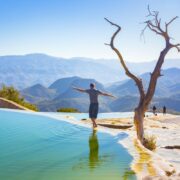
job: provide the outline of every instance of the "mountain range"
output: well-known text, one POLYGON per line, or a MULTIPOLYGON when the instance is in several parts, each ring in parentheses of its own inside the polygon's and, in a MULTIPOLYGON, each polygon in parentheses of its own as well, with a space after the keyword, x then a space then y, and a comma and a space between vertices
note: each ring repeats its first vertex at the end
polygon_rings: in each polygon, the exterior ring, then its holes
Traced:
MULTIPOLYGON (((87 94, 78 92, 71 87, 75 86, 80 87, 85 89, 89 88, 89 84, 91 83, 95 83, 97 88, 98 89, 102 91, 106 91, 105 90, 104 86, 100 83, 93 79, 87 79, 78 77, 73 77, 64 78, 57 80, 48 87, 45 87, 39 84, 30 87, 20 91, 22 96, 28 101, 37 105, 41 111, 56 111, 58 108, 63 107, 73 107, 78 109, 83 112, 87 111, 88 103, 89 105, 89 100, 87 94), (38 96, 40 92, 41 96, 38 96)), ((102 105, 100 109, 102 111, 110 111, 107 106, 103 106, 107 100, 107 98, 100 98, 100 103, 101 101, 102 105)))
MULTIPOLYGON (((133 110, 138 100, 138 91, 133 81, 128 79, 117 59, 95 59, 78 57, 69 59, 54 57, 43 54, 27 54, 29 55, 15 56, 0 56, 0 87, 4 84, 8 86, 11 85, 19 89, 23 97, 28 101, 37 105, 41 111, 55 111, 61 107, 73 107, 78 109, 83 112, 87 112, 89 100, 86 94, 79 93, 73 90, 71 86, 78 86, 84 88, 88 88, 90 82, 93 82, 97 84, 97 88, 103 91, 107 91, 117 96, 117 98, 113 99, 102 97, 100 99, 101 106, 100 110, 101 112, 116 111, 129 111, 133 110)), ((162 71, 163 76, 159 78, 157 87, 153 102, 153 103, 160 107, 167 104, 169 108, 175 111, 180 111, 180 59, 166 59, 162 71)), ((127 65, 132 72, 141 77, 146 88, 150 77, 150 73, 155 65, 156 61, 149 62, 145 62, 137 63, 127 62, 127 65)))
MULTIPOLYGON (((47 87, 39 84, 26 88, 21 91, 22 96, 28 101, 37 105, 41 111, 55 111, 59 108, 64 107, 71 107, 79 109, 82 112, 87 112, 89 102, 87 94, 78 92, 72 89, 72 86, 75 86, 87 89, 90 83, 95 83, 97 88, 102 91, 109 92, 116 95, 117 99, 113 99, 106 97, 100 97, 100 112, 119 111, 132 111, 137 104, 138 100, 138 93, 137 88, 132 80, 125 80, 113 83, 107 87, 102 84, 94 79, 90 79, 73 76, 74 77, 62 78, 57 80, 53 83, 47 87)), ((170 68, 162 71, 163 76, 159 78, 155 94, 153 100, 152 104, 160 107, 166 105, 168 109, 175 111, 180 111, 180 68, 170 68)), ((144 82, 146 89, 150 77, 150 73, 145 73, 140 76, 144 82)))
MULTIPOLYGON (((50 56, 43 54, 27 54, 29 55, 4 56, 0 56, 0 85, 2 84, 11 85, 19 89, 23 89, 36 84, 40 84, 44 86, 48 86, 56 80, 61 79, 65 77, 69 77, 76 76, 85 78, 90 79, 95 79, 99 82, 103 84, 110 84, 119 81, 127 79, 127 78, 118 60, 116 59, 98 59, 84 58, 80 57, 67 59, 50 56)), ((147 62, 137 63, 127 62, 128 67, 134 72, 138 75, 148 72, 152 71, 156 61, 147 62)), ((163 69, 175 67, 180 68, 180 59, 166 59, 165 64, 164 62, 163 69)))
MULTIPOLYGON (((168 97, 177 93, 180 92, 180 69, 178 68, 172 68, 164 70, 160 73, 163 75, 159 77, 156 90, 155 93, 155 97, 168 97)), ((112 92, 119 97, 127 95, 132 95, 137 96, 138 94, 138 90, 133 80, 125 80, 127 81, 122 81, 115 83, 108 87, 108 91, 110 91, 112 92)), ((145 87, 145 89, 146 91, 148 87, 148 83, 150 79, 150 73, 145 73, 140 76, 140 77, 142 80, 145 87)))

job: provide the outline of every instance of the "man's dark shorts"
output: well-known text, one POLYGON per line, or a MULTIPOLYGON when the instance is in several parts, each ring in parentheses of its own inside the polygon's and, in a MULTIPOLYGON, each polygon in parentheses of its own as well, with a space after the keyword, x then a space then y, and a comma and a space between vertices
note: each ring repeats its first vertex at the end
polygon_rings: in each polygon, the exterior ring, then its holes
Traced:
POLYGON ((98 103, 91 103, 89 107, 89 118, 97 118, 98 110, 98 103))

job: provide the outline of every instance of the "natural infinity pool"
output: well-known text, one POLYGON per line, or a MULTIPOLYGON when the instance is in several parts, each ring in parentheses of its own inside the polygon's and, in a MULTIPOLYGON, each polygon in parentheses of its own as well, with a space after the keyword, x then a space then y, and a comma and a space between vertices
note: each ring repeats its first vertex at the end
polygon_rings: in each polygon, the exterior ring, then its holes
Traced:
POLYGON ((65 122, 52 119, 48 117, 37 115, 34 113, 30 114, 10 111, 0 110, 0 179, 5 180, 85 180, 108 180, 135 179, 135 177, 130 170, 130 165, 132 158, 128 153, 117 141, 122 138, 120 135, 115 137, 105 133, 94 132, 90 129, 65 122))

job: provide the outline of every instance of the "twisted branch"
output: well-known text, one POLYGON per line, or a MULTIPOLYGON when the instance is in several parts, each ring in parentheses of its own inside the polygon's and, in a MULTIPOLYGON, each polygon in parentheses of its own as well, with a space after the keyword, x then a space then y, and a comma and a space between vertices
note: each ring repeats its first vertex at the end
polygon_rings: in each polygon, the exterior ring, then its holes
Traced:
POLYGON ((144 98, 145 95, 144 90, 143 84, 141 79, 136 76, 130 72, 130 71, 126 65, 126 64, 121 53, 120 52, 114 45, 114 40, 117 35, 121 30, 121 27, 118 25, 112 22, 106 18, 104 18, 105 20, 113 26, 115 26, 117 29, 113 34, 111 38, 110 44, 105 43, 107 44, 104 45, 109 45, 112 49, 117 55, 120 61, 120 62, 124 69, 127 76, 134 80, 137 86, 140 93, 140 98, 141 96, 140 102, 141 104, 141 102, 144 98))
POLYGON ((171 19, 168 23, 165 23, 166 32, 168 33, 168 27, 172 22, 178 18, 178 16, 175 16, 175 17, 171 19))
POLYGON ((148 7, 148 12, 149 14, 145 17, 149 17, 154 19, 149 19, 143 23, 147 24, 146 25, 144 29, 142 30, 141 35, 142 36, 147 28, 148 28, 152 31, 159 35, 163 36, 165 39, 166 43, 169 43, 169 40, 172 39, 169 35, 168 32, 168 28, 171 23, 175 21, 178 17, 178 16, 173 17, 170 21, 166 23, 165 21, 165 28, 162 28, 161 23, 161 18, 159 18, 159 12, 157 11, 151 11, 149 5, 148 7))
POLYGON ((145 23, 146 25, 145 27, 142 31, 143 34, 147 28, 152 31, 161 36, 165 39, 166 43, 164 48, 161 52, 153 72, 151 75, 149 86, 145 97, 145 103, 147 107, 149 104, 154 94, 157 81, 158 77, 162 76, 161 75, 160 71, 166 55, 171 48, 176 48, 180 53, 180 44, 175 44, 170 43, 170 39, 171 39, 168 33, 168 28, 171 23, 178 18, 177 16, 173 18, 167 23, 165 23, 165 28, 163 29, 161 25, 161 19, 158 17, 159 13, 159 12, 150 10, 149 5, 148 7, 148 11, 149 13, 147 17, 151 17, 155 19, 151 20, 147 20, 145 23))
POLYGON ((172 49, 173 48, 176 48, 179 53, 180 51, 180 44, 174 44, 176 45, 171 44, 172 49))

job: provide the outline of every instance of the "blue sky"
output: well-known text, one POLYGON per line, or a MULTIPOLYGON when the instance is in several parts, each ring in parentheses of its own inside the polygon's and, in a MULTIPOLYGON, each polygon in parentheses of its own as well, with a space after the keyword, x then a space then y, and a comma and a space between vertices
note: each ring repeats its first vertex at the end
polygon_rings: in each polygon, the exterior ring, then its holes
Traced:
MULTIPOLYGON (((109 41, 113 31, 113 28, 102 18, 107 17, 122 26, 122 31, 119 35, 116 44, 120 49, 125 59, 129 61, 147 61, 157 59, 160 51, 164 46, 164 41, 156 35, 147 31, 145 35, 146 42, 140 39, 140 33, 144 26, 141 22, 143 22, 147 13, 147 5, 149 4, 151 9, 159 11, 161 16, 164 20, 168 20, 176 15, 180 16, 180 0, 0 0, 0 55, 9 55, 35 53, 44 53, 55 56, 68 58, 71 57, 110 58, 116 58, 116 56, 109 47, 105 46, 104 43, 109 41)), ((173 38, 174 38, 173 42, 180 42, 180 17, 172 24, 170 31, 173 38)), ((174 50, 168 54, 168 58, 180 58, 180 55, 174 50)))

